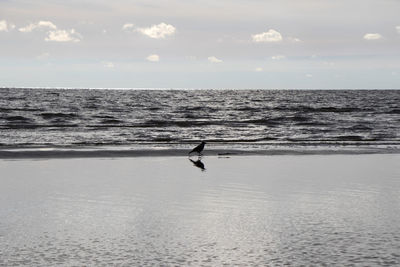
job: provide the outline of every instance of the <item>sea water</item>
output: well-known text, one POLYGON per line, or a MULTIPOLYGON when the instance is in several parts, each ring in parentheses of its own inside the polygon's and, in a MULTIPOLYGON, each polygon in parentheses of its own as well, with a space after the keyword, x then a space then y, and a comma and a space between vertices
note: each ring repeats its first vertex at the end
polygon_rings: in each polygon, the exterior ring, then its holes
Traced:
POLYGON ((400 90, 197 90, 127 90, 65 89, 36 89, 1 88, 0 93, 0 148, 43 147, 139 146, 176 148, 183 147, 190 147, 202 140, 208 143, 207 147, 218 146, 233 148, 258 149, 267 149, 271 147, 349 147, 360 148, 364 147, 399 148, 400 142, 400 90))

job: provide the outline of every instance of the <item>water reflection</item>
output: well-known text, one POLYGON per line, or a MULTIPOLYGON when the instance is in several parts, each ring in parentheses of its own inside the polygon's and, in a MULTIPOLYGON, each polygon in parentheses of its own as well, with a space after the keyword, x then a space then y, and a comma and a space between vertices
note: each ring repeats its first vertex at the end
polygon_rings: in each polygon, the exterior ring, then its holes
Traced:
POLYGON ((199 168, 203 171, 207 170, 205 168, 205 167, 204 163, 201 161, 201 157, 198 157, 197 160, 194 160, 190 158, 189 159, 193 164, 195 167, 199 168))
MULTIPOLYGON (((232 156, 228 161, 211 156, 208 163, 212 171, 199 173, 190 166, 182 167, 184 157, 144 157, 107 159, 87 158, 47 160, 45 166, 43 161, 24 160, 0 162, 0 266, 184 266, 400 266, 400 218, 399 154, 368 155, 246 156, 232 156)), ((198 156, 189 158, 192 165, 202 160, 198 156)))

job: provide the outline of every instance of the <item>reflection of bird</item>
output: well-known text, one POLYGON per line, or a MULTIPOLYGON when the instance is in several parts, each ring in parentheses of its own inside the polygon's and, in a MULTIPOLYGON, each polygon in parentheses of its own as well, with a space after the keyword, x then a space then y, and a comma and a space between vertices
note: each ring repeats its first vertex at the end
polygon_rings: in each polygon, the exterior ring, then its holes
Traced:
POLYGON ((195 166, 199 168, 203 171, 205 171, 205 166, 201 161, 199 158, 197 161, 195 161, 193 160, 189 158, 189 159, 194 165, 195 166))
POLYGON ((200 144, 197 146, 191 151, 188 153, 190 154, 194 152, 197 152, 200 156, 201 154, 201 153, 203 150, 206 143, 207 142, 202 141, 201 144, 200 144))

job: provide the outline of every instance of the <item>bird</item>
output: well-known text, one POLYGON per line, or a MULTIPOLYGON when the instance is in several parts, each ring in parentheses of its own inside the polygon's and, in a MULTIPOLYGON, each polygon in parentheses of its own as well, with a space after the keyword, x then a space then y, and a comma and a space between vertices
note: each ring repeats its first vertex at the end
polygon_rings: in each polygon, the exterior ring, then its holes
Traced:
POLYGON ((202 141, 199 145, 194 148, 192 148, 194 149, 187 154, 191 155, 189 154, 196 152, 200 155, 202 155, 201 153, 203 150, 206 143, 207 142, 202 141))

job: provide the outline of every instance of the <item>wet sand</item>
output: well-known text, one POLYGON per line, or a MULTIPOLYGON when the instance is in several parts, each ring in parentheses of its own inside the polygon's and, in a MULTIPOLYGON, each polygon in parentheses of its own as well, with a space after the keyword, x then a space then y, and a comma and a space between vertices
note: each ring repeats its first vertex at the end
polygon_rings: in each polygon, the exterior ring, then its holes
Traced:
MULTIPOLYGON (((110 158, 133 157, 183 157, 187 156, 192 147, 178 148, 170 148, 165 146, 161 147, 133 148, 128 147, 89 147, 73 148, 47 147, 39 148, 35 147, 31 148, 4 148, 0 149, 0 159, 44 159, 67 158, 110 158)), ((253 156, 292 155, 348 155, 371 154, 400 154, 400 148, 396 146, 391 147, 386 145, 381 147, 377 146, 343 146, 339 147, 335 146, 315 146, 307 147, 301 146, 271 147, 260 149, 249 148, 239 149, 227 149, 226 145, 219 148, 207 148, 203 154, 206 156, 253 156)), ((196 156, 195 152, 192 156, 196 156)))
POLYGON ((257 265, 383 265, 392 266, 400 263, 400 154, 371 154, 367 155, 333 155, 209 156, 203 157, 204 171, 185 157, 124 157, 108 158, 4 159, 0 161, 0 265, 49 266, 115 265, 130 266, 178 265, 186 266, 257 265))

